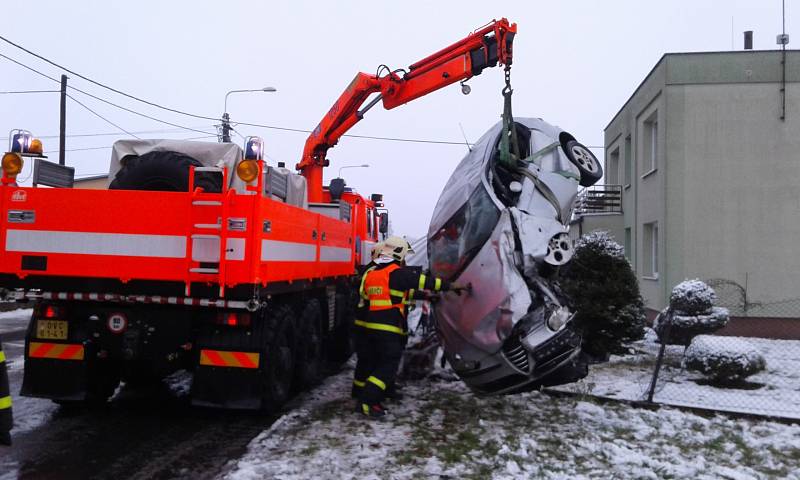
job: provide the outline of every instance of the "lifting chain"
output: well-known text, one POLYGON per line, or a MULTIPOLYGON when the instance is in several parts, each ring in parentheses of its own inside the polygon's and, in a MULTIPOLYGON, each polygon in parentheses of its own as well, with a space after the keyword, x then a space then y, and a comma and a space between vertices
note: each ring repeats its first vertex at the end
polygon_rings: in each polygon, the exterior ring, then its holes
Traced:
POLYGON ((518 141, 516 128, 514 123, 511 104, 513 91, 511 87, 510 72, 510 65, 506 65, 504 70, 505 76, 505 85, 502 91, 504 99, 504 108, 502 116, 503 127, 501 134, 499 162, 511 171, 516 171, 517 163, 520 157, 520 151, 518 141))

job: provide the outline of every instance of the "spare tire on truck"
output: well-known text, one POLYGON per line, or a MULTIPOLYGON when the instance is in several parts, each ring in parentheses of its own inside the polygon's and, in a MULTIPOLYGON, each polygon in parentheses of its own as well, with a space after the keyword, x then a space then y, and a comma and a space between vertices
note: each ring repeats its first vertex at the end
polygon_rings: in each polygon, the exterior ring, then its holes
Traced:
MULTIPOLYGON (((182 153, 171 151, 153 151, 139 156, 131 155, 122 158, 122 166, 109 186, 109 189, 161 191, 189 191, 189 172, 191 166, 199 167, 203 166, 199 161, 182 153)), ((222 176, 213 172, 196 172, 194 186, 203 188, 204 192, 217 193, 221 191, 222 176)))

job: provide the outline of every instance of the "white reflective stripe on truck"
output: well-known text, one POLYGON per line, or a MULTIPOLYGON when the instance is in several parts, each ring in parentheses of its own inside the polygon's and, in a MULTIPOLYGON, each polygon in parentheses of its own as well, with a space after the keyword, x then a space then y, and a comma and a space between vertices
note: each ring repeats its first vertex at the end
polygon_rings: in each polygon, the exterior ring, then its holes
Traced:
POLYGON ((322 246, 320 249, 320 261, 325 262, 349 262, 351 259, 351 248, 336 247, 322 246))
POLYGON ((6 242, 5 247, 6 251, 43 253, 100 255, 142 257, 171 258, 186 258, 186 237, 170 235, 134 234, 83 232, 49 231, 41 230, 24 230, 8 229, 6 235, 6 242))
POLYGON ((316 261, 317 253, 315 244, 262 239, 261 261, 283 261, 312 262, 316 261))

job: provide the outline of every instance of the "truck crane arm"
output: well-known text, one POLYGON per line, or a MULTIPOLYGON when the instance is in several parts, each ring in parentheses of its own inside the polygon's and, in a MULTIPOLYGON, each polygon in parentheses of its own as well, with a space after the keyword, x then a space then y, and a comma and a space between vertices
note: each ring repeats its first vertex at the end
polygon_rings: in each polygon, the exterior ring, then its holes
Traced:
POLYGON ((510 67, 512 60, 512 46, 517 26, 503 18, 491 22, 459 41, 409 66, 408 71, 400 69, 381 75, 383 67, 375 74, 358 73, 307 139, 302 158, 296 167, 307 178, 309 202, 322 202, 322 170, 328 163, 326 156, 328 150, 336 145, 340 137, 362 119, 365 112, 382 100, 385 109, 392 109, 456 82, 463 81, 481 73, 486 68, 501 64, 510 67), (362 108, 369 96, 376 93, 380 94, 362 108))

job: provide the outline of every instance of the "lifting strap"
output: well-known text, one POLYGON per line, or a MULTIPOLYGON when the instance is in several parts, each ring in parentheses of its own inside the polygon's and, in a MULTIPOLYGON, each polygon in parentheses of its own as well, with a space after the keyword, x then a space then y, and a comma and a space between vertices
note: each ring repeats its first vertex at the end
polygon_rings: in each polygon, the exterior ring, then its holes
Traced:
POLYGON ((504 108, 502 116, 503 128, 502 128, 500 145, 499 160, 500 164, 512 171, 515 171, 517 167, 517 162, 520 157, 520 151, 518 142, 517 133, 513 118, 511 101, 513 92, 510 80, 510 65, 506 65, 504 70, 505 74, 505 86, 502 91, 504 99, 504 108))

